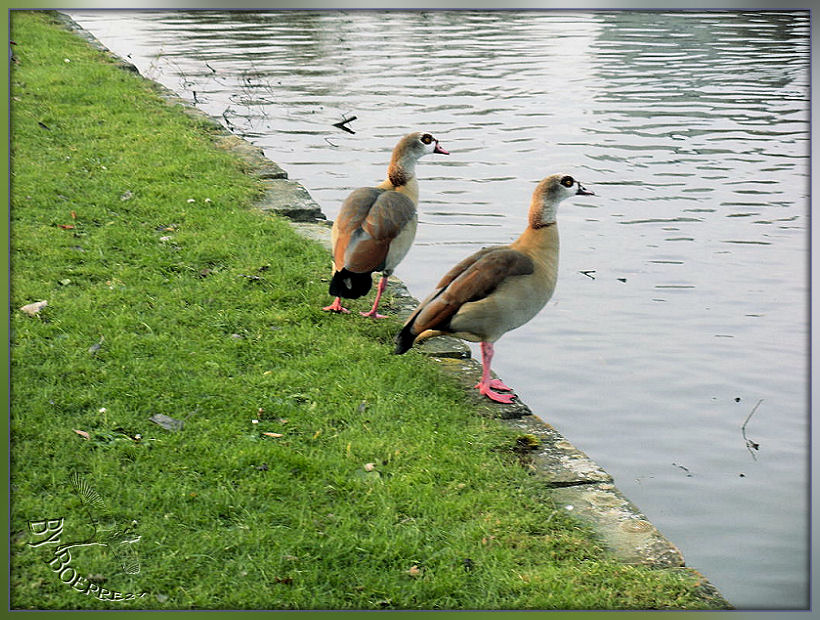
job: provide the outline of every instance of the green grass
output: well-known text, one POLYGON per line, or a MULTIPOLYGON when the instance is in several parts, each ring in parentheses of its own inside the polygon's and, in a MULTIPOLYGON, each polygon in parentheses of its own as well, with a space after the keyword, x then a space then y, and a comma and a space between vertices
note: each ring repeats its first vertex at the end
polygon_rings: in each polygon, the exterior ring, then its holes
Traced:
POLYGON ((251 208, 261 189, 233 155, 216 147, 212 128, 162 101, 144 80, 119 68, 41 13, 11 14, 16 60, 12 67, 11 355, 11 607, 16 608, 394 608, 692 608, 709 606, 691 573, 622 565, 608 556, 587 531, 554 506, 547 491, 517 461, 514 435, 495 421, 474 415, 459 388, 421 355, 392 356, 390 344, 398 323, 324 314, 329 258, 319 246, 296 236, 285 222, 251 208), (125 574, 111 546, 72 548, 71 567, 110 591, 147 593, 136 602, 111 603, 70 589, 47 564, 54 545, 32 548, 28 522, 64 517, 63 544, 90 536, 89 518, 69 478, 78 473, 106 502, 105 526, 130 524, 142 538, 135 544, 141 572, 125 574), (181 431, 165 430, 148 419, 159 413, 185 422, 181 431), (46 299, 49 305, 34 318, 19 311, 20 305, 46 299))

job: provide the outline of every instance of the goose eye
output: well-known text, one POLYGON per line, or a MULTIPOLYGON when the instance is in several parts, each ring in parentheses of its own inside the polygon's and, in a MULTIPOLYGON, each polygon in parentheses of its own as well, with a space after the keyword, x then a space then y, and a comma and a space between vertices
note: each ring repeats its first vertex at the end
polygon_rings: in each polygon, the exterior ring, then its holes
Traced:
POLYGON ((575 182, 572 176, 564 176, 560 181, 561 184, 566 187, 569 188, 573 186, 575 182))
POLYGON ((421 142, 425 144, 430 144, 433 140, 433 139, 432 135, 428 134, 424 134, 421 138, 421 142))

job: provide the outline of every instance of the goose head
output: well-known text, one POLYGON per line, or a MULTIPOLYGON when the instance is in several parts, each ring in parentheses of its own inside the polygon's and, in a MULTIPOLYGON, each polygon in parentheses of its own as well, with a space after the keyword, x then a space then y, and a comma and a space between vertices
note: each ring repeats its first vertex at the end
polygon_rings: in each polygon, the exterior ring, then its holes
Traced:
POLYGON ((431 153, 448 154, 450 153, 440 146, 439 141, 427 132, 420 131, 407 134, 398 142, 393 151, 388 172, 391 182, 396 186, 402 185, 415 175, 415 163, 423 156, 431 153))
POLYGON ((417 131, 404 136, 397 145, 396 150, 402 151, 402 153, 412 157, 416 160, 425 155, 430 153, 449 154, 449 152, 439 145, 439 141, 430 133, 421 131, 417 131))
POLYGON ((592 191, 586 189, 573 176, 566 174, 553 174, 543 179, 534 190, 530 208, 530 225, 535 229, 555 223, 558 203, 573 196, 582 195, 595 195, 592 191))

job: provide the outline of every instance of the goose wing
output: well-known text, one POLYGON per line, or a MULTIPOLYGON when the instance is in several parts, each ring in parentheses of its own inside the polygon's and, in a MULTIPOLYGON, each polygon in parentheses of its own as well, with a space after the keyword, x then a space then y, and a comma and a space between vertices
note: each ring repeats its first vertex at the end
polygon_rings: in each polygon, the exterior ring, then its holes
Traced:
POLYGON ((382 191, 373 202, 366 215, 360 222, 358 227, 351 233, 343 255, 343 264, 348 270, 359 273, 377 271, 383 269, 391 243, 415 217, 416 211, 415 205, 410 198, 401 193, 393 191, 382 191))
POLYGON ((334 261, 337 270, 341 270, 345 264, 345 255, 355 232, 359 230, 377 199, 385 191, 380 189, 371 187, 365 187, 357 189, 350 193, 343 203, 333 226, 332 234, 334 261))
POLYGON ((460 262, 444 275, 431 295, 424 300, 407 320, 397 339, 405 341, 409 335, 415 336, 427 330, 446 330, 451 319, 464 304, 480 300, 492 294, 505 279, 512 276, 529 274, 534 272, 534 264, 528 256, 507 246, 496 246, 483 249, 460 262))

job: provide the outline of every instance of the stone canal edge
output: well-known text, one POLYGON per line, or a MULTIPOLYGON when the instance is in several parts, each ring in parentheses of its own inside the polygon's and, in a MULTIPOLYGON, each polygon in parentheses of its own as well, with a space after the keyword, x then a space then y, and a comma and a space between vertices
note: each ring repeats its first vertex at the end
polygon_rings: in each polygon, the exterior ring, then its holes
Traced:
MULTIPOLYGON (((575 516, 594 531, 604 546, 624 563, 646 565, 661 569, 685 568, 684 556, 614 484, 614 478, 550 425, 532 413, 531 409, 519 400, 509 405, 490 403, 471 388, 481 373, 481 364, 472 358, 470 348, 462 340, 447 336, 437 336, 415 346, 431 358, 442 370, 463 385, 477 414, 497 419, 528 439, 527 462, 533 473, 550 489, 556 505, 572 511, 575 516)), ((188 114, 212 126, 217 146, 233 152, 248 165, 249 171, 263 182, 266 190, 256 208, 284 217, 298 234, 320 243, 331 253, 330 231, 332 224, 302 185, 289 179, 286 171, 265 156, 263 150, 232 133, 215 118, 198 109, 161 84, 142 76, 169 105, 179 106, 188 114)), ((90 33, 64 14, 57 12, 55 17, 68 29, 105 54, 122 69, 139 74, 139 70, 131 63, 113 53, 90 33)), ((407 317, 418 303, 399 279, 391 275, 386 292, 392 297, 391 307, 397 311, 400 319, 407 317)), ((732 608, 717 588, 695 569, 686 567, 700 578, 699 588, 704 598, 712 600, 717 607, 732 608)))

